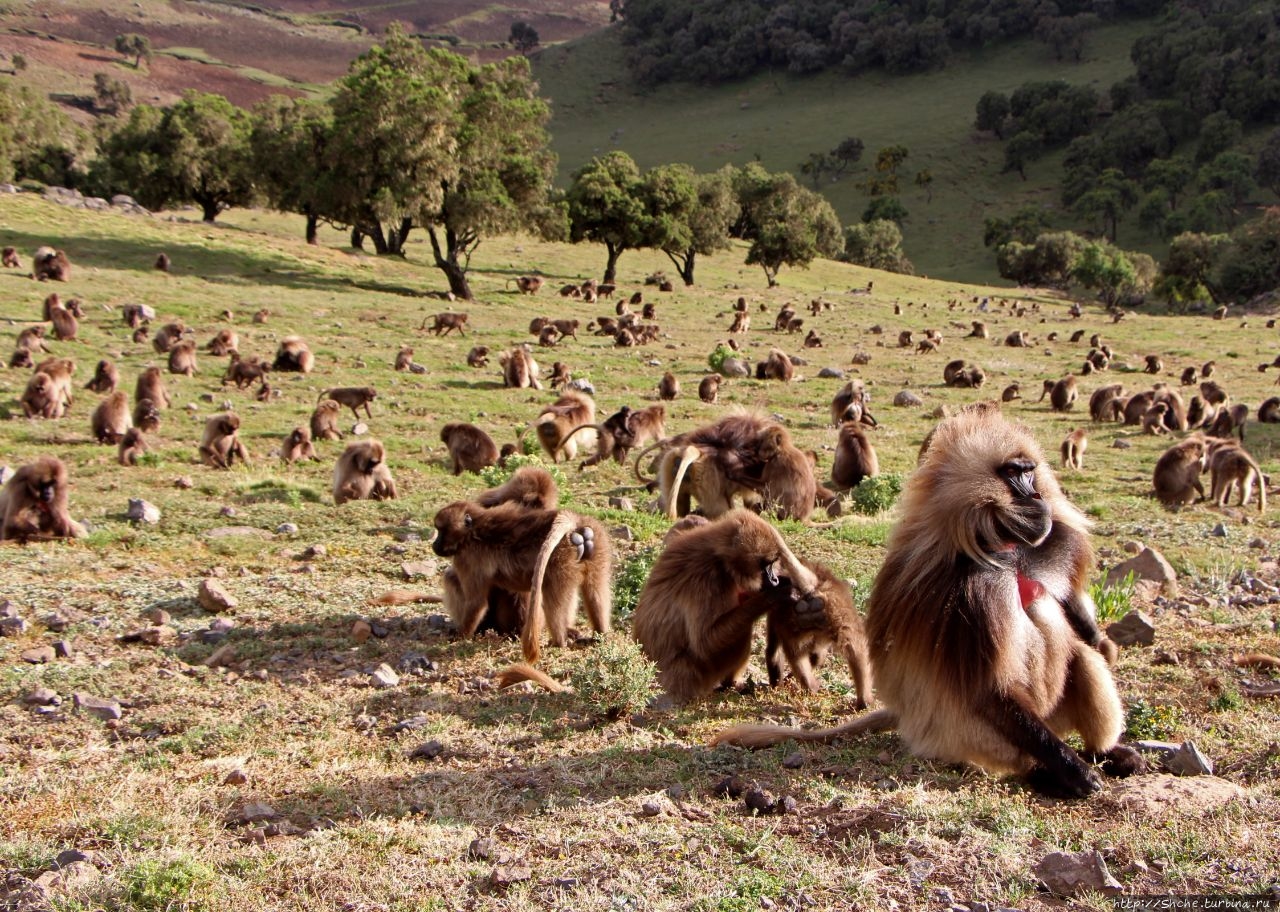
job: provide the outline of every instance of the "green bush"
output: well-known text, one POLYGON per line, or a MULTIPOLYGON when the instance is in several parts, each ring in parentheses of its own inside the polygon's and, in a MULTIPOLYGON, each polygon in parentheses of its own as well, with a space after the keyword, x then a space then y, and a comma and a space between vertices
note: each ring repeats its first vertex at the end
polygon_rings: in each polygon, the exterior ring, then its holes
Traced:
POLYGON ((1125 578, 1114 585, 1108 587, 1102 580, 1089 586, 1089 593, 1097 608, 1097 619, 1101 622, 1113 622, 1125 616, 1132 608, 1132 599, 1136 585, 1136 576, 1131 570, 1125 578))
POLYGON ((903 475, 899 473, 886 473, 863 479, 851 492, 850 503, 855 512, 868 515, 875 515, 891 508, 896 502, 901 494, 903 481, 903 475))
POLYGON ((735 354, 733 350, 726 345, 720 344, 712 351, 708 357, 708 364, 712 371, 719 373, 725 360, 735 354))
POLYGON ((599 644, 587 653, 585 665, 573 674, 574 691, 587 709, 596 714, 613 718, 643 709, 651 698, 656 679, 656 666, 643 653, 639 644, 628 635, 615 632, 605 636, 599 644))
POLYGON ((1176 706, 1164 704, 1152 705, 1142 700, 1136 700, 1129 705, 1126 717, 1126 734, 1129 740, 1170 740, 1175 736, 1181 723, 1180 711, 1176 706))
POLYGON ((567 478, 558 466, 545 464, 538 456, 516 454, 507 457, 505 466, 493 465, 482 470, 479 475, 486 487, 495 487, 504 484, 518 468, 528 465, 537 466, 548 471, 560 489, 562 500, 566 499, 567 485, 567 478))
POLYGON ((126 908, 147 912, 158 912, 170 910, 197 910, 211 907, 208 894, 216 885, 215 870, 202 863, 182 856, 163 861, 152 859, 142 861, 123 872, 122 881, 126 908))
POLYGON ((613 585, 613 605, 615 615, 621 618, 629 617, 638 603, 639 596, 658 556, 659 550, 651 547, 643 550, 626 560, 615 573, 613 585))

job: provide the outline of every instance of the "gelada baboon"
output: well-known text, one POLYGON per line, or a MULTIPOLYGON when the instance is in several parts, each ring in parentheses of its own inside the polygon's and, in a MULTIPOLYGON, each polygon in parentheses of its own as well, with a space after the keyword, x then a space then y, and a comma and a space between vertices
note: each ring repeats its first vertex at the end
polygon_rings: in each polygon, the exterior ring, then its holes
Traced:
POLYGON ((1219 506, 1226 506, 1233 488, 1238 485, 1240 493, 1239 506, 1245 507, 1251 499, 1255 481, 1258 486, 1259 501, 1258 506, 1260 514, 1266 510, 1266 480, 1254 458, 1235 439, 1220 439, 1210 441, 1208 447, 1208 465, 1211 476, 1210 499, 1219 506))
POLYGON ((312 435, 315 440, 341 440, 344 436, 338 426, 338 421, 341 404, 331 399, 326 399, 319 402, 314 409, 310 419, 310 427, 312 435))
POLYGON ((133 466, 137 465, 139 458, 147 452, 148 447, 139 428, 133 427, 128 430, 120 440, 118 451, 118 463, 123 466, 133 466))
POLYGON ((0 264, 5 268, 21 268, 21 262, 15 247, 9 246, 5 246, 0 254, 0 264))
POLYGON ((1084 429, 1073 429, 1061 443, 1061 454, 1063 467, 1079 470, 1083 470, 1083 456, 1087 448, 1088 437, 1084 429))
POLYGON ((553 403, 545 407, 535 420, 533 427, 540 444, 553 462, 558 462, 562 456, 570 461, 577 457, 579 440, 586 447, 596 446, 596 435, 593 429, 595 418, 595 405, 590 396, 573 391, 567 391, 553 403))
POLYGON ((699 397, 701 401, 711 404, 715 404, 718 399, 718 393, 721 381, 720 375, 716 374, 706 375, 700 382, 699 387, 699 397))
MULTIPOLYGON (((739 685, 750 656, 752 631, 756 620, 774 607, 778 612, 779 631, 789 619, 780 609, 787 602, 797 627, 823 624, 830 591, 820 591, 818 576, 795 557, 774 527, 751 511, 735 510, 708 524, 699 524, 670 537, 640 593, 632 630, 647 656, 658 666, 658 679, 669 700, 678 704, 710 694, 716 687, 739 685), (783 575, 790 583, 779 592, 783 575)), ((859 690, 861 700, 870 695, 859 690)))
POLYGON ((188 340, 175 343, 169 350, 168 367, 170 373, 192 377, 197 371, 196 343, 188 340))
POLYGON ((779 349, 771 349, 768 358, 764 361, 756 363, 756 379, 763 380, 777 380, 790 383, 794 376, 794 367, 791 358, 779 349))
POLYGON ((658 396, 661 400, 668 401, 672 401, 678 397, 680 392, 680 385, 678 380, 674 374, 670 372, 666 372, 662 377, 657 387, 658 396))
POLYGON ((158 330, 152 339, 153 348, 159 354, 167 354, 171 348, 181 340, 186 330, 185 326, 182 321, 174 321, 163 326, 158 330))
POLYGON ((542 627, 546 625, 553 646, 565 645, 581 599, 593 629, 603 634, 611 630, 611 589, 612 553, 607 531, 596 520, 564 511, 529 508, 517 503, 501 503, 491 508, 459 500, 442 508, 433 520, 437 533, 432 545, 437 556, 451 558, 457 585, 449 609, 462 636, 473 636, 487 611, 490 591, 495 587, 513 593, 529 593, 529 607, 521 634, 524 659, 535 664, 540 656, 542 627))
POLYGON ((386 454, 382 442, 372 439, 351 442, 338 459, 334 471, 333 493, 335 504, 340 505, 349 501, 366 499, 373 500, 396 499, 398 495, 392 475, 385 462, 386 454))
POLYGON ((238 350, 238 334, 230 329, 221 329, 207 344, 207 349, 210 354, 217 357, 226 356, 238 350))
POLYGON ((169 408, 172 404, 165 385, 161 371, 157 366, 147 367, 140 375, 136 383, 134 398, 135 404, 144 399, 150 400, 153 405, 159 409, 169 408))
POLYGON ((943 377, 945 386, 959 388, 980 388, 984 383, 986 378, 985 373, 979 366, 971 364, 963 359, 956 359, 944 366, 943 377))
POLYGON ((256 356, 244 358, 236 351, 232 351, 229 356, 230 360, 221 381, 222 385, 233 382, 238 389, 243 389, 255 382, 263 379, 271 367, 256 356))
POLYGON ((238 437, 240 419, 235 413, 227 412, 210 417, 206 422, 202 439, 198 449, 202 462, 206 465, 215 468, 230 469, 237 457, 248 466, 250 461, 248 451, 238 437))
POLYGON ((445 335, 455 330, 461 335, 465 337, 465 329, 470 315, 465 313, 442 312, 425 319, 419 330, 425 329, 438 336, 445 335), (432 325, 428 328, 426 324, 427 320, 432 320, 432 325))
POLYGON ((458 476, 464 471, 478 473, 483 469, 496 464, 499 454, 498 448, 492 437, 479 427, 468 423, 448 423, 441 429, 440 438, 448 450, 453 466, 452 474, 458 476))
POLYGON ((16 470, 0 492, 0 541, 14 541, 23 542, 56 538, 82 538, 88 534, 84 526, 70 517, 68 503, 68 474, 65 465, 56 457, 42 456, 16 470))
POLYGON ((414 348, 408 346, 402 346, 396 356, 394 363, 394 370, 399 371, 407 371, 413 363, 414 348))
POLYGON ((504 386, 508 388, 524 388, 531 387, 538 390, 543 388, 538 378, 539 372, 539 367, 527 349, 521 346, 517 346, 509 351, 500 354, 499 361, 503 368, 504 386))
POLYGON ((378 396, 374 387, 344 387, 325 390, 319 394, 317 401, 330 400, 338 403, 351 409, 355 418, 359 420, 359 407, 365 408, 366 416, 371 419, 370 403, 378 396))
POLYGON ((1156 498, 1166 507, 1177 508, 1206 496, 1199 477, 1207 466, 1207 442, 1201 435, 1197 434, 1188 437, 1166 450, 1158 459, 1153 472, 1153 483, 1156 498))
POLYGON ((134 427, 146 433, 155 433, 159 428, 161 419, 159 410, 151 399, 147 398, 137 400, 132 416, 134 427))
POLYGON ((848 490, 855 487, 865 478, 879 474, 877 454, 869 439, 857 422, 846 422, 840 426, 831 473, 833 485, 842 490, 848 490))
POLYGON ((488 362, 489 350, 487 346, 475 346, 469 352, 466 359, 468 366, 475 368, 482 368, 486 366, 488 362))
POLYGON ((93 378, 86 385, 86 389, 96 393, 105 394, 114 392, 119 381, 118 371, 113 363, 107 359, 102 359, 97 364, 93 378))
POLYGON ((276 371, 309 373, 314 367, 314 355, 309 349, 306 342, 299 336, 287 336, 280 341, 271 369, 276 371))
POLYGON ((57 419, 62 417, 66 410, 66 403, 56 380, 47 373, 37 370, 31 376, 19 401, 27 418, 57 419))
POLYGON ((832 425, 838 427, 847 422, 858 422, 873 427, 877 426, 876 420, 869 412, 870 397, 862 380, 854 380, 845 384, 833 398, 830 409, 832 425))
POLYGON ((281 449, 281 458, 287 465, 304 459, 314 461, 319 461, 319 457, 314 448, 312 435, 309 427, 298 425, 284 439, 281 449))
POLYGON ((100 443, 116 444, 132 426, 127 394, 121 390, 110 394, 98 404, 91 416, 91 427, 94 438, 100 443))
POLYGON ((1093 563, 1085 518, 1065 499, 1033 438, 991 410, 970 410, 940 423, 922 462, 903 491, 901 520, 892 533, 868 603, 867 624, 877 695, 885 708, 833 729, 810 731, 762 726, 738 726, 714 740, 760 747, 792 737, 820 741, 896 727, 912 752, 918 756, 1022 775, 1034 789, 1055 797, 1084 798, 1102 787, 1092 761, 1111 775, 1128 775, 1143 768, 1139 754, 1119 742, 1125 716, 1108 665, 1116 647, 1098 631, 1087 586, 1093 563), (1060 739, 1077 731, 1085 749, 1081 755, 1060 739))
POLYGON ((35 278, 40 281, 50 280, 55 281, 69 281, 71 266, 68 258, 62 250, 56 250, 47 246, 38 247, 33 257, 33 273, 35 278))

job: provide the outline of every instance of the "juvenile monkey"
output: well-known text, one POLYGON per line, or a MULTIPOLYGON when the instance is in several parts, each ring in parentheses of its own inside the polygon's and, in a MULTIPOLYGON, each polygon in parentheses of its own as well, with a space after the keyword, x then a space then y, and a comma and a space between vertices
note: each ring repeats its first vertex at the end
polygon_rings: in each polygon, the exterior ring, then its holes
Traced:
POLYGON ((1165 418, 1168 411, 1168 403, 1161 401, 1156 401, 1149 407, 1143 417, 1142 424, 1144 433, 1151 435, 1160 435, 1168 433, 1165 423, 1165 418))
POLYGON ((699 397, 701 401, 711 404, 715 404, 718 399, 718 393, 721 380, 719 373, 705 376, 700 382, 699 387, 699 397))
POLYGON ((18 254, 15 248, 11 246, 5 246, 0 254, 0 264, 5 268, 21 268, 21 262, 18 254))
POLYGON ((1002 402, 1010 402, 1021 398, 1020 387, 1020 383, 1014 382, 1006 387, 1002 392, 1001 398, 1002 402))
POLYGON ((162 409, 171 407, 172 403, 167 391, 161 372, 158 367, 153 366, 145 369, 139 377, 135 387, 134 401, 137 403, 144 399, 149 399, 156 408, 162 409))
POLYGON ((377 396, 376 390, 372 387, 347 387, 327 389, 320 394, 317 401, 328 400, 334 401, 351 409, 355 418, 359 420, 358 408, 363 407, 368 418, 372 417, 369 405, 377 396))
POLYGON ((1124 393, 1122 384, 1111 384, 1097 389, 1090 396, 1089 405, 1090 419, 1095 422, 1113 421, 1117 419, 1117 411, 1111 403, 1123 397, 1124 393))
POLYGON ((96 393, 103 394, 114 392, 119 381, 118 371, 113 363, 107 359, 102 359, 97 364, 93 378, 86 385, 86 389, 96 393))
POLYGON ((207 344, 207 349, 212 356, 221 357, 226 356, 233 352, 238 350, 238 334, 230 329, 221 329, 207 344))
POLYGON ((677 398, 680 392, 680 387, 678 379, 670 372, 665 372, 658 385, 658 395, 661 400, 667 401, 671 401, 677 398))
POLYGON ((314 369, 315 357, 301 336, 287 336, 280 341, 271 369, 276 371, 309 373, 314 369))
POLYGON ((562 391, 568 386, 572 379, 570 371, 566 363, 557 361, 552 364, 552 374, 549 382, 549 386, 554 389, 562 391))
POLYGON ((504 484, 481 493, 477 498, 477 503, 484 508, 493 507, 503 503, 515 503, 531 509, 554 510, 558 503, 558 490, 555 480, 545 469, 530 465, 517 468, 504 484))
POLYGON ((43 325, 34 325, 23 329, 17 337, 15 345, 17 349, 31 353, 48 353, 50 350, 44 338, 46 329, 43 325))
POLYGON ((118 463, 123 466, 133 466, 137 465, 139 457, 145 454, 148 448, 140 430, 134 426, 128 430, 120 440, 118 451, 118 463))
POLYGON ((349 501, 365 499, 374 500, 397 499, 397 490, 391 473, 385 462, 386 455, 384 446, 380 441, 369 439, 354 442, 348 445, 337 461, 334 472, 333 493, 335 504, 340 505, 349 501))
POLYGON ((341 404, 334 400, 328 399, 319 402, 313 411, 310 420, 310 427, 313 438, 317 440, 341 440, 344 436, 338 427, 338 418, 341 404))
POLYGON ((81 538, 89 534, 84 526, 70 517, 68 503, 68 473, 65 465, 57 457, 43 456, 18 468, 0 491, 0 541, 16 541, 24 543, 33 540, 46 540, 54 538, 81 538))
POLYGON ((148 398, 143 398, 136 401, 132 418, 134 427, 143 432, 153 433, 159 430, 161 419, 160 412, 153 401, 148 398))
POLYGON ((453 463, 453 475, 458 476, 464 471, 478 473, 484 468, 494 465, 498 461, 499 451, 497 445, 487 433, 475 425, 467 423, 449 423, 442 428, 440 438, 447 448, 453 463))
POLYGON ((182 341, 173 345, 169 350, 168 368, 170 373, 189 376, 193 376, 197 372, 196 351, 196 344, 192 341, 182 341))
POLYGON ((1071 431, 1063 441, 1061 447, 1062 464, 1064 468, 1083 470, 1083 458, 1088 442, 1087 434, 1084 429, 1078 428, 1071 431))
POLYGON ((414 348, 408 346, 403 346, 398 352, 394 362, 394 370, 399 371, 407 371, 413 363, 414 348))
POLYGON ((100 443, 117 444, 132 425, 127 394, 120 390, 110 394, 98 404, 91 416, 91 427, 94 438, 100 443))
POLYGON ((33 275, 39 281, 51 280, 64 282, 69 281, 71 266, 68 258, 62 250, 56 250, 47 246, 38 247, 33 257, 33 275))
POLYGON ((1158 374, 1162 372, 1164 368, 1163 361, 1159 355, 1150 354, 1145 357, 1145 365, 1144 372, 1150 374, 1158 374))
POLYGON ((165 325, 160 328, 152 339, 153 349, 159 354, 167 354, 173 346, 179 342, 186 331, 185 325, 179 320, 165 325))
POLYGON ((51 390, 54 396, 64 407, 68 408, 73 405, 72 388, 72 380, 76 367, 75 363, 72 359, 62 358, 48 358, 35 365, 34 372, 48 375, 52 381, 51 390))
POLYGON ((469 352, 466 359, 469 367, 476 368, 482 368, 488 365, 489 350, 487 346, 475 346, 469 352))
POLYGON ((466 335, 465 330, 469 317, 467 313, 455 313, 445 312, 426 318, 432 320, 432 326, 427 328, 425 318, 419 330, 426 329, 438 336, 445 335, 455 330, 462 336, 466 335))
POLYGON ((283 462, 290 465, 300 460, 321 461, 314 448, 312 435, 308 426, 298 425, 284 439, 281 450, 281 458, 283 462))
POLYGON ((257 381, 265 382, 265 375, 270 371, 270 366, 255 356, 243 358, 238 352, 234 351, 230 353, 230 360, 221 381, 221 384, 234 383, 237 389, 243 389, 257 381))
POLYGON ((237 457, 246 465, 250 462, 248 452, 238 436, 240 421, 239 417, 231 412, 211 416, 206 422, 202 439, 199 448, 199 454, 203 463, 214 468, 230 469, 237 457))
POLYGON ((840 426, 832 469, 832 482, 838 489, 847 490, 855 487, 865 478, 879 474, 877 455, 872 444, 857 422, 845 422, 840 426))
POLYGON ((73 313, 55 300, 54 305, 50 309, 50 314, 49 318, 52 324, 54 338, 60 341, 76 341, 78 333, 78 321, 73 313))

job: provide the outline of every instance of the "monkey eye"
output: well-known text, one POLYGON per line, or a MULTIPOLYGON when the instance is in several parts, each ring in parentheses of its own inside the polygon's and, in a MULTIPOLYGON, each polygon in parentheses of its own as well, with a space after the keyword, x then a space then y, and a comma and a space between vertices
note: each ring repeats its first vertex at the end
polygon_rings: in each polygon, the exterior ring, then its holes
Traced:
POLYGON ((1015 496, 1021 498, 1040 499, 1040 494, 1036 491, 1034 474, 1036 465, 1032 461, 1024 459, 1014 459, 1000 466, 997 472, 1006 482, 1015 496))

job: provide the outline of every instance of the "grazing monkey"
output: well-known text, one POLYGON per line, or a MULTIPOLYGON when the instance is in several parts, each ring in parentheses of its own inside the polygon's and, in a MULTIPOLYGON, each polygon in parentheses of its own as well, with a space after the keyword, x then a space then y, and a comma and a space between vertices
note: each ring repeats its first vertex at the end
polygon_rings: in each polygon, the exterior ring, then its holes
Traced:
POLYGON ((148 433, 153 433, 159 430, 161 419, 160 412, 153 400, 146 398, 140 398, 136 402, 132 418, 134 426, 141 431, 148 433))
POLYGON ((395 358, 394 367, 394 371, 407 371, 413 363, 414 348, 406 345, 401 347, 395 358))
POLYGON ((312 435, 308 426, 298 425, 284 439, 281 450, 281 459, 286 464, 291 464, 304 459, 312 461, 321 461, 314 448, 312 435))
POLYGON ((1088 439, 1085 430, 1077 428, 1071 431, 1063 441, 1061 445, 1062 467, 1078 470, 1083 470, 1083 457, 1087 447, 1088 439))
POLYGON ((71 265, 64 252, 47 246, 38 247, 33 257, 33 275, 39 281, 51 280, 65 282, 70 280, 71 265))
POLYGON ((327 399, 319 402, 313 411, 310 420, 310 427, 313 438, 317 440, 341 440, 344 436, 338 426, 338 420, 341 404, 335 400, 327 399))
POLYGON ((1076 378, 1072 375, 1068 375, 1053 383, 1048 390, 1052 410, 1061 412, 1071 410, 1078 398, 1078 391, 1076 378))
POLYGON ((1199 378, 1199 373, 1196 367, 1190 366, 1184 369, 1180 379, 1181 385, 1186 386, 1195 385, 1199 378))
POLYGON ((440 438, 447 448, 453 464, 453 475, 458 476, 464 471, 476 473, 497 463, 499 452, 497 445, 487 433, 475 425, 467 423, 449 423, 442 428, 440 438))
POLYGON ((271 369, 276 371, 310 373, 314 367, 315 359, 306 342, 299 336, 287 336, 280 341, 271 369))
POLYGON ((367 417, 371 419, 371 411, 369 405, 377 396, 376 390, 372 387, 348 387, 346 388, 334 388, 323 391, 318 397, 317 402, 324 400, 334 401, 351 409, 355 418, 359 420, 359 407, 365 407, 367 417))
POLYGON ((221 329, 207 344, 207 349, 211 355, 218 357, 226 356, 238 350, 238 334, 230 329, 221 329))
POLYGON ((566 437, 572 437, 588 427, 596 429, 596 454, 580 464, 580 470, 600 463, 612 457, 619 464, 624 463, 633 448, 662 438, 665 434, 665 407, 659 404, 636 411, 625 405, 603 422, 592 425, 579 425, 568 432, 566 437))
POLYGON ((57 457, 43 456, 18 468, 0 491, 0 541, 17 541, 23 543, 33 540, 46 540, 54 538, 82 538, 88 534, 86 527, 70 518, 68 503, 68 473, 65 465, 57 457))
POLYGON ((1019 330, 1009 333, 1005 340, 1005 345, 1009 347, 1030 347, 1032 343, 1029 334, 1024 330, 1019 330))
POLYGON ((86 385, 86 389, 96 393, 105 394, 114 392, 119 380, 118 372, 114 364, 108 359, 98 361, 93 378, 86 385))
POLYGON ((178 343, 186 332, 186 328, 182 321, 175 321, 161 327, 152 339, 153 349, 159 354, 167 354, 174 345, 178 343))
POLYGON ((587 394, 567 390, 553 403, 543 409, 535 420, 533 427, 543 449, 554 462, 558 462, 562 454, 568 462, 577 457, 578 445, 576 438, 578 431, 585 434, 584 445, 589 447, 596 445, 595 432, 582 426, 595 424, 595 403, 587 394))
POLYGON ((553 646, 565 645, 581 599, 594 631, 606 634, 611 628, 611 593, 612 551, 607 531, 596 520, 564 511, 529 508, 517 503, 502 503, 490 508, 459 500, 444 507, 434 517, 437 534, 431 545, 438 556, 451 558, 456 585, 446 588, 446 595, 457 599, 448 606, 462 637, 473 637, 488 610, 492 589, 529 594, 529 606, 521 634, 523 657, 532 664, 540 657, 542 627, 546 624, 553 646))
POLYGON ((252 319, 253 324, 265 324, 270 316, 270 311, 266 308, 261 308, 253 314, 252 319))
POLYGON ((488 508, 504 503, 515 503, 530 509, 554 510, 558 503, 558 490, 555 480, 548 471, 540 467, 530 465, 517 468, 504 484, 481 493, 475 501, 481 506, 488 508))
POLYGON ((1166 507, 1177 508, 1195 500, 1198 494, 1199 499, 1204 499, 1205 493, 1199 477, 1207 466, 1208 455, 1206 439, 1197 434, 1188 437, 1170 447, 1160 456, 1154 468, 1153 483, 1156 498, 1166 507))
POLYGON ((462 336, 466 335, 465 330, 469 317, 467 313, 457 313, 446 312, 439 313, 425 319, 419 330, 426 329, 438 336, 445 335, 455 330, 462 336), (428 329, 425 322, 429 318, 432 322, 432 326, 428 329))
POLYGON ((531 387, 539 391, 543 388, 538 378, 539 368, 536 362, 526 348, 522 346, 518 346, 500 356, 499 361, 503 368, 504 386, 508 388, 524 388, 531 387))
POLYGON ((1124 413, 1114 407, 1114 403, 1123 399, 1124 391, 1122 384, 1112 384, 1098 388, 1091 394, 1089 402, 1090 419, 1095 422, 1114 421, 1120 417, 1117 412, 1124 413))
POLYGON ((1010 402, 1021 398, 1020 387, 1020 383, 1014 382, 1007 386, 1002 392, 1001 402, 1010 402))
POLYGON ((196 345, 193 341, 182 341, 173 345, 169 350, 168 368, 170 373, 189 376, 193 376, 197 372, 196 345))
POLYGON ((865 478, 879 474, 878 460, 874 447, 857 422, 844 422, 840 427, 832 467, 832 483, 841 490, 848 490, 855 487, 865 478))
POLYGON ((123 322, 131 329, 137 329, 145 325, 148 321, 148 309, 140 304, 125 304, 122 309, 123 322))
POLYGON ((529 334, 535 336, 540 336, 542 332, 550 323, 550 318, 543 316, 539 316, 531 319, 528 329, 529 334))
POLYGON ((47 353, 51 352, 44 338, 46 329, 42 324, 23 328, 17 337, 15 345, 17 350, 32 353, 47 353))
POLYGON ((1147 410, 1142 420, 1143 432, 1150 435, 1160 435, 1168 433, 1165 421, 1169 408, 1167 403, 1163 401, 1155 401, 1147 410))
POLYGON ((145 324, 144 325, 137 327, 132 334, 131 338, 134 343, 139 344, 146 342, 150 334, 149 326, 145 324))
POLYGON ((790 358, 783 351, 776 349, 771 349, 768 357, 765 361, 756 363, 756 379, 763 380, 777 380, 790 383, 794 375, 794 366, 790 358))
POLYGON ((1200 372, 1201 379, 1206 380, 1212 377, 1216 367, 1216 361, 1212 360, 1209 360, 1202 365, 1200 372))
POLYGON ((712 374, 704 377, 700 382, 698 390, 700 400, 705 403, 714 404, 717 402, 721 378, 719 374, 712 374))
POLYGON ((657 387, 659 398, 664 401, 673 401, 679 396, 680 390, 680 385, 678 380, 672 372, 665 372, 657 387))
POLYGON ((576 332, 580 325, 580 321, 576 319, 556 319, 551 321, 551 325, 556 329, 560 337, 569 337, 577 339, 576 332))
POLYGON ((91 416, 91 427, 94 438, 100 443, 116 444, 132 426, 127 394, 121 390, 110 394, 98 404, 91 416))
POLYGON ((270 366, 263 362, 256 356, 244 358, 236 351, 231 351, 230 360, 221 381, 223 385, 232 382, 239 389, 243 389, 257 381, 261 381, 265 384, 265 374, 269 372, 270 366))
POLYGON ((118 451, 118 463, 123 466, 136 466, 140 456, 144 455, 148 448, 140 430, 133 426, 120 439, 118 451))
POLYGON ((989 338, 989 334, 988 329, 985 323, 980 321, 972 321, 972 330, 967 336, 971 338, 985 339, 989 338))
POLYGON ((1257 419, 1259 423, 1280 423, 1280 397, 1271 397, 1263 402, 1259 407, 1257 415, 1257 419))
POLYGON ((372 439, 351 442, 338 459, 334 471, 333 493, 335 505, 341 505, 349 501, 366 499, 373 500, 396 499, 398 495, 392 475, 385 462, 386 454, 382 442, 372 439))
POLYGON ((539 291, 543 284, 543 279, 538 276, 519 276, 514 279, 520 294, 535 294, 539 291))
POLYGON ((154 268, 159 271, 166 272, 166 273, 170 271, 170 258, 166 253, 162 252, 158 254, 154 263, 154 268))
POLYGON ((957 359, 948 363, 944 368, 943 374, 944 384, 949 387, 964 388, 980 388, 986 380, 984 371, 978 366, 970 364, 963 359, 957 359))
POLYGON ((538 335, 538 344, 543 347, 554 347, 559 341, 561 337, 559 330, 554 326, 548 324, 542 327, 538 335))
POLYGON ((5 246, 0 254, 0 264, 5 268, 21 268, 21 262, 18 254, 15 248, 11 246, 5 246))
POLYGON ((1266 480, 1254 458, 1235 440, 1219 439, 1208 443, 1208 465, 1211 476, 1210 499, 1219 506, 1226 507, 1233 487, 1239 484, 1240 493, 1239 506, 1244 508, 1251 498, 1255 480, 1258 484, 1259 502, 1258 507, 1260 514, 1266 510, 1266 480))
POLYGON ((230 469, 237 457, 247 465, 250 461, 248 451, 238 437, 240 418, 232 412, 228 412, 212 416, 206 421, 204 433, 199 448, 199 454, 203 463, 214 468, 230 469))
POLYGON ((833 729, 810 731, 762 726, 737 726, 714 739, 758 748, 789 738, 820 741, 896 727, 914 755, 1021 775, 1033 789, 1054 797, 1084 798, 1102 786, 1090 762, 1100 761, 1104 772, 1126 776, 1143 768, 1139 754, 1119 742, 1125 716, 1107 664, 1116 647, 1098 631, 1086 583, 1093 564, 1085 517, 1065 499, 1033 438, 991 410, 968 410, 937 425, 935 439, 904 489, 902 518, 892 534, 868 603, 867 630, 877 694, 885 708, 833 729), (1060 739, 1071 731, 1078 732, 1085 748, 1081 755, 1060 739))
POLYGON ((1160 355, 1150 354, 1145 356, 1145 365, 1144 372, 1150 374, 1158 374, 1162 372, 1164 368, 1163 362, 1160 355))
POLYGON ((566 388, 572 380, 571 373, 567 365, 563 362, 555 361, 552 366, 552 374, 548 385, 552 388, 562 392, 566 388))
POLYGON ((278 395, 278 391, 274 390, 264 378, 259 387, 254 394, 255 400, 261 402, 269 402, 274 396, 278 395))
POLYGON ((489 350, 487 346, 475 346, 469 352, 466 360, 469 367, 476 368, 482 368, 488 365, 489 350))
POLYGON ((733 321, 728 331, 732 334, 744 334, 749 332, 750 328, 750 315, 745 312, 735 312, 733 321))
MULTIPOLYGON (((642 589, 634 616, 633 633, 647 656, 658 666, 658 680, 670 701, 681 704, 709 694, 718 687, 739 685, 750 656, 752 631, 755 621, 778 602, 796 600, 793 610, 810 627, 825 621, 826 603, 816 575, 795 557, 774 527, 748 510, 735 510, 710 523, 701 524, 670 537, 642 589), (784 574, 791 581, 785 592, 775 593, 784 574)), ((780 613, 779 624, 787 620, 780 613)))
POLYGON ((78 322, 74 314, 64 306, 55 300, 55 305, 50 310, 50 319, 52 326, 54 339, 61 341, 77 341, 78 329, 78 322))
POLYGON ((24 348, 17 348, 12 354, 8 364, 9 368, 31 368, 34 364, 31 352, 24 348))

